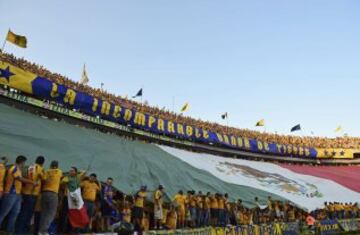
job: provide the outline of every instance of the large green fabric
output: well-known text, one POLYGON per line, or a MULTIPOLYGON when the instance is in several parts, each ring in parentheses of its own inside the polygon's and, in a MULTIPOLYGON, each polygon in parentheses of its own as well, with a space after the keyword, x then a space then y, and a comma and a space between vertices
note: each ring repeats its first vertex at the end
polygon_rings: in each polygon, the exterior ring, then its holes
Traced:
POLYGON ((188 190, 188 189, 227 193, 233 198, 241 198, 248 206, 255 196, 264 202, 269 194, 274 198, 282 199, 274 195, 253 188, 226 183, 206 172, 195 168, 184 162, 172 156, 155 145, 131 140, 111 134, 105 134, 98 131, 44 118, 5 105, 0 103, 0 155, 8 155, 12 162, 17 155, 21 154, 27 156, 29 160, 29 164, 35 160, 36 156, 43 155, 47 158, 46 167, 53 160, 59 160, 61 169, 67 172, 72 165, 84 170, 91 164, 91 172, 97 173, 99 179, 104 180, 108 177, 114 177, 114 186, 127 193, 133 193, 142 185, 147 185, 150 190, 154 190, 159 183, 164 185, 168 196, 172 197, 179 189, 188 190))

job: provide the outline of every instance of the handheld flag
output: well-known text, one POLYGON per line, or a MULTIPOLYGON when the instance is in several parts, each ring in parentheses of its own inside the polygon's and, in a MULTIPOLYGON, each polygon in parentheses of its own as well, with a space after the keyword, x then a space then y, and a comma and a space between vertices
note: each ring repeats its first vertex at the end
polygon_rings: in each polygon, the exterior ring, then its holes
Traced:
POLYGON ((86 227, 89 223, 89 220, 84 202, 81 195, 81 191, 80 187, 77 187, 74 191, 70 191, 70 189, 69 188, 68 197, 68 215, 69 221, 72 227, 75 228, 82 228, 86 227))
POLYGON ((86 70, 86 65, 84 64, 82 73, 80 81, 80 84, 86 85, 89 81, 89 80, 86 70))
POLYGON ((228 118, 228 113, 226 112, 220 116, 222 117, 220 118, 224 119, 228 118))
POLYGON ((133 95, 133 98, 139 97, 140 95, 140 98, 143 94, 143 89, 141 88, 137 93, 134 97, 133 95))
POLYGON ((184 112, 188 110, 189 108, 189 104, 187 103, 186 102, 182 108, 181 107, 181 112, 184 112))
POLYGON ((265 124, 265 123, 264 119, 259 120, 256 124, 256 126, 264 126, 265 124))
POLYGON ((18 35, 14 33, 10 30, 9 29, 6 39, 7 41, 12 43, 22 48, 26 48, 27 46, 27 40, 25 36, 18 35))
POLYGON ((297 125, 291 128, 291 132, 297 131, 301 130, 301 128, 300 124, 297 125))
POLYGON ((342 126, 340 124, 335 130, 335 132, 339 132, 342 131, 342 126))

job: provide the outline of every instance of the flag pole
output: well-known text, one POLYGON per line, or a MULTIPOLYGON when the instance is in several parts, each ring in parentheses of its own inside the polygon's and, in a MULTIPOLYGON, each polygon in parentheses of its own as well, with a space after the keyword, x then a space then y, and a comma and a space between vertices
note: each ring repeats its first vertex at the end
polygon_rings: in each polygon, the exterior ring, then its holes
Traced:
POLYGON ((7 41, 7 37, 10 31, 10 27, 8 30, 8 32, 5 38, 1 51, 4 52, 4 49, 7 41))
POLYGON ((227 135, 229 132, 228 133, 229 122, 229 118, 227 113, 226 122, 226 129, 227 135))
POLYGON ((172 112, 174 112, 175 98, 176 97, 172 96, 172 112))
POLYGON ((5 44, 6 46, 7 39, 5 38, 1 51, 2 52, 4 52, 5 44))

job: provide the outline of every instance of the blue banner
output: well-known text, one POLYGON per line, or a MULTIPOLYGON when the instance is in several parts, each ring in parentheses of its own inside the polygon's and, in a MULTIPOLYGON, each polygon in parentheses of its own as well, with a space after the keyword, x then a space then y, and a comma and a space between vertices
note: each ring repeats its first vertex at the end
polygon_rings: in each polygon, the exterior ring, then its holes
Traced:
POLYGON ((320 234, 322 235, 326 235, 337 234, 342 231, 337 220, 324 220, 320 221, 320 234))
POLYGON ((76 109, 93 116, 100 116, 105 119, 122 124, 127 125, 157 134, 161 134, 176 138, 193 140, 198 142, 220 146, 225 146, 252 152, 265 153, 277 155, 285 155, 292 156, 309 157, 313 158, 317 157, 317 152, 315 148, 285 145, 264 142, 242 137, 217 133, 193 126, 184 124, 174 121, 164 119, 118 105, 96 98, 85 93, 76 91, 65 86, 57 84, 43 77, 36 77, 32 82, 32 94, 37 97, 56 101, 57 102, 76 109))

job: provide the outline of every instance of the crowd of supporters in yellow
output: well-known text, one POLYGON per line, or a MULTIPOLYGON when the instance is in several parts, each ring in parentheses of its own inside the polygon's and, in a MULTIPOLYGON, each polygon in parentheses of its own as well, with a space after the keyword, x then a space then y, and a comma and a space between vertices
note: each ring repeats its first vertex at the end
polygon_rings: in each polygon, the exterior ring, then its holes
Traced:
POLYGON ((139 190, 132 194, 125 194, 112 187, 113 178, 109 177, 105 182, 101 184, 94 173, 87 175, 85 171, 79 172, 76 167, 71 167, 65 175, 59 167, 59 162, 51 161, 49 169, 44 169, 45 158, 41 156, 37 157, 35 162, 29 166, 25 166, 27 158, 23 156, 18 156, 13 164, 8 164, 8 157, 2 157, 0 164, 0 226, 10 233, 28 233, 32 231, 36 233, 45 234, 55 227, 58 232, 79 232, 78 228, 74 228, 69 224, 67 195, 73 186, 81 188, 82 196, 90 223, 79 231, 88 232, 101 232, 113 230, 121 226, 128 225, 138 231, 145 231, 151 229, 173 229, 192 228, 212 226, 240 225, 269 224, 276 222, 294 222, 305 223, 309 214, 317 220, 332 219, 356 218, 360 217, 359 204, 333 202, 325 203, 323 208, 310 212, 306 212, 298 206, 288 201, 276 201, 269 196, 267 201, 259 201, 257 197, 249 203, 253 205, 251 208, 244 206, 242 199, 232 200, 227 193, 222 192, 214 193, 189 190, 185 192, 179 190, 177 194, 172 197, 166 193, 164 186, 160 185, 154 190, 150 190, 145 186, 141 186, 139 190), (4 227, 5 217, 7 221, 4 227))
POLYGON ((345 149, 349 148, 356 149, 360 149, 360 138, 345 136, 335 138, 313 137, 312 136, 302 137, 290 135, 281 135, 274 133, 268 133, 246 129, 242 129, 224 126, 218 123, 205 121, 178 114, 161 107, 151 106, 146 103, 140 103, 121 96, 108 93, 107 91, 99 88, 94 88, 80 83, 70 79, 60 74, 51 72, 42 66, 35 63, 32 63, 22 58, 16 58, 14 55, 0 52, 0 60, 9 63, 38 75, 49 79, 58 84, 62 84, 74 90, 87 93, 99 99, 106 100, 113 103, 161 118, 171 120, 176 120, 176 122, 194 126, 219 133, 249 138, 253 138, 262 141, 273 143, 311 147, 328 148, 341 148, 345 149))

